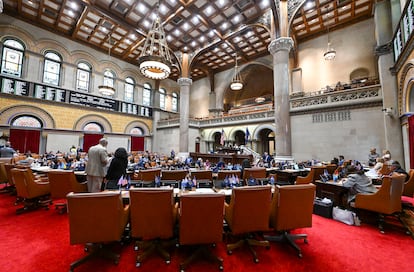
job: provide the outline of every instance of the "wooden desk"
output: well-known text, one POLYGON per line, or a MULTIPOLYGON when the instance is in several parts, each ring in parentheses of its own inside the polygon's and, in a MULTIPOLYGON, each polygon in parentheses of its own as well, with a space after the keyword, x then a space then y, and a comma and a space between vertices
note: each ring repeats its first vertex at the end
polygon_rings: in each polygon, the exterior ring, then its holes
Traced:
POLYGON ((282 170, 278 169, 279 170, 272 170, 276 175, 277 173, 277 180, 283 182, 289 182, 290 184, 294 184, 297 176, 306 176, 309 172, 311 170, 307 169, 297 169, 299 170, 291 169, 286 169, 282 170))
POLYGON ((316 186, 316 196, 322 198, 326 197, 327 198, 331 199, 333 202, 334 206, 347 207, 348 205, 347 201, 348 195, 348 188, 344 187, 343 186, 341 182, 332 182, 334 181, 323 182, 319 180, 317 180, 314 182, 316 186))

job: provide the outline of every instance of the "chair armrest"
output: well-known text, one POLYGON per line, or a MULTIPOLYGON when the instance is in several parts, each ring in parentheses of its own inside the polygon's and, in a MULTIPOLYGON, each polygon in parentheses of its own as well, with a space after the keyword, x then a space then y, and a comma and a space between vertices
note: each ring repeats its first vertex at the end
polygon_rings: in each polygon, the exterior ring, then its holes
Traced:
POLYGON ((384 180, 382 185, 377 192, 372 194, 366 193, 358 193, 355 198, 355 208, 360 208, 374 211, 378 212, 382 212, 387 209, 386 205, 383 203, 386 203, 385 199, 389 198, 389 193, 391 184, 391 180, 384 180))

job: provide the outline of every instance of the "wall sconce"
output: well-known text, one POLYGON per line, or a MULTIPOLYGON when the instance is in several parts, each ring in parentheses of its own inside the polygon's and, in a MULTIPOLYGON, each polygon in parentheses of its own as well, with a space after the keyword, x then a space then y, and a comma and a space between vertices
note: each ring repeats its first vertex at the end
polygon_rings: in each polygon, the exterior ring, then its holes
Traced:
POLYGON ((393 115, 393 108, 391 107, 387 107, 389 108, 383 108, 382 110, 386 116, 393 117, 394 113, 393 115))

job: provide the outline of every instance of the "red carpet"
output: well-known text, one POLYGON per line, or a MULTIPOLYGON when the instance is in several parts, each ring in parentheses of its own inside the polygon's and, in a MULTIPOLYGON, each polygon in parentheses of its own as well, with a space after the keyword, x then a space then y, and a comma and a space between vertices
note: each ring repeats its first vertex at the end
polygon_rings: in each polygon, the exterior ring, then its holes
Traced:
MULTIPOLYGON (((359 227, 351 226, 315 215, 313 216, 313 227, 300 230, 308 235, 309 244, 298 242, 302 250, 303 258, 299 259, 294 250, 284 244, 278 244, 272 243, 270 251, 263 248, 257 248, 259 260, 258 264, 253 263, 251 256, 247 250, 235 250, 231 256, 226 255, 224 243, 217 245, 216 251, 224 260, 224 271, 365 271, 396 271, 400 272, 413 271, 414 263, 414 240, 400 228, 386 228, 386 234, 381 234, 374 226, 363 224, 359 227)), ((12 272, 31 271, 41 272, 56 271, 68 271, 70 263, 84 255, 82 245, 70 246, 69 240, 67 215, 59 215, 52 206, 49 211, 39 210, 20 215, 15 214, 14 197, 3 194, 0 197, 0 245, 1 251, 0 266, 2 271, 12 272)), ((168 266, 158 257, 151 258, 145 261, 140 268, 135 268, 135 253, 131 244, 121 248, 121 258, 118 267, 109 261, 97 259, 79 266, 75 271, 179 271, 179 263, 185 256, 185 248, 172 248, 172 261, 168 266)), ((204 262, 192 264, 186 271, 218 271, 217 267, 204 262)))

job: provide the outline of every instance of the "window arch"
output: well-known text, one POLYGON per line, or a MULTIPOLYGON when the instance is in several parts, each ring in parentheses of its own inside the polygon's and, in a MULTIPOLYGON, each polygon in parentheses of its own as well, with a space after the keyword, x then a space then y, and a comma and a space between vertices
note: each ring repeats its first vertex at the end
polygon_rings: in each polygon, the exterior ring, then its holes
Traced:
POLYGON ((147 83, 144 84, 143 95, 143 105, 146 106, 151 106, 151 85, 147 83))
POLYGON ((144 130, 142 128, 138 127, 135 127, 131 129, 130 134, 132 135, 139 136, 143 136, 144 134, 144 130))
POLYGON ((91 72, 92 70, 91 65, 85 62, 79 62, 77 66, 76 85, 76 89, 81 91, 85 91, 87 92, 89 91, 91 72))
POLYGON ((25 48, 22 42, 14 39, 6 39, 3 43, 1 71, 2 74, 10 75, 18 77, 22 77, 22 70, 24 54, 25 48))
POLYGON ((115 73, 113 71, 109 70, 105 70, 104 72, 103 85, 105 86, 114 87, 115 77, 115 73))
POLYGON ((177 93, 173 92, 175 93, 172 93, 172 97, 171 106, 172 111, 177 112, 178 110, 178 97, 177 93))
POLYGON ((16 118, 11 122, 11 126, 22 127, 41 128, 43 127, 42 122, 37 118, 33 116, 29 115, 21 115, 23 116, 19 116, 16 118))
POLYGON ((98 123, 94 122, 90 122, 88 123, 83 127, 83 131, 87 131, 91 132, 89 131, 98 132, 102 132, 104 131, 102 126, 98 123))
POLYGON ((131 77, 127 77, 125 80, 124 98, 124 99, 126 102, 130 102, 132 103, 134 98, 134 94, 135 82, 131 77))
POLYGON ((58 86, 60 81, 62 59, 60 55, 55 52, 49 51, 45 53, 44 57, 44 61, 43 82, 49 84, 50 84, 58 86))
POLYGON ((160 88, 159 91, 160 100, 159 104, 160 108, 161 109, 165 110, 166 108, 166 90, 164 88, 160 88))

